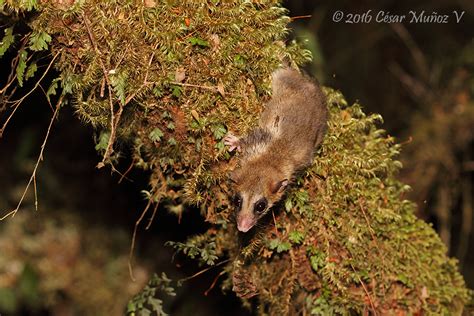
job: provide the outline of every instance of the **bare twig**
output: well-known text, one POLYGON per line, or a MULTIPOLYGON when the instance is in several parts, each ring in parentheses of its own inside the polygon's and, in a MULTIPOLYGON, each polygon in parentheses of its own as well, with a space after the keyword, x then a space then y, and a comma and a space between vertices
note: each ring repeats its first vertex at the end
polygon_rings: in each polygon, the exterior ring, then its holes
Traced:
POLYGON ((182 83, 176 82, 171 82, 171 84, 181 86, 187 87, 191 87, 205 89, 210 90, 216 92, 218 92, 218 87, 216 86, 205 86, 193 84, 182 83))
POLYGON ((119 110, 115 114, 114 108, 114 104, 112 96, 112 91, 113 91, 110 79, 109 80, 108 72, 100 56, 102 55, 98 47, 95 39, 90 27, 87 17, 83 13, 83 18, 88 34, 90 40, 93 47, 96 52, 98 60, 102 69, 103 73, 108 89, 108 96, 111 116, 110 125, 111 130, 109 139, 107 147, 102 160, 97 166, 99 169, 105 166, 105 162, 111 155, 113 151, 113 144, 115 140, 116 130, 116 126, 118 126, 122 112, 123 108, 120 104, 119 110))
POLYGON ((132 182, 134 182, 126 177, 126 176, 132 169, 135 163, 135 161, 132 161, 129 167, 121 176, 120 180, 118 181, 119 185, 123 180, 124 179, 126 179, 132 182))
POLYGON ((291 22, 292 21, 296 20, 301 19, 311 18, 313 16, 311 15, 300 15, 302 16, 298 16, 290 17, 291 22))
POLYGON ((135 278, 133 272, 132 262, 135 245, 136 240, 136 236, 138 228, 138 227, 143 219, 152 203, 152 198, 150 197, 148 202, 145 208, 142 212, 140 217, 139 218, 136 222, 134 228, 130 250, 128 263, 129 273, 131 278, 135 283, 135 278))
POLYGON ((8 102, 13 104, 14 108, 12 112, 8 117, 4 124, 0 130, 0 137, 2 137, 4 131, 9 122, 19 107, 22 103, 29 95, 35 91, 38 86, 40 86, 40 82, 42 81, 48 72, 52 65, 54 61, 60 53, 60 51, 58 51, 54 56, 47 68, 41 77, 36 83, 34 87, 27 93, 24 96, 17 100, 13 101, 8 101, 8 102))
POLYGON ((149 229, 153 221, 157 211, 159 204, 159 200, 160 198, 159 193, 166 185, 166 181, 161 173, 159 173, 161 180, 162 187, 150 194, 148 198, 149 200, 146 206, 142 212, 140 216, 136 222, 134 227, 134 231, 132 237, 131 247, 130 248, 129 261, 128 263, 130 276, 133 281, 135 281, 134 277, 133 272, 132 262, 138 228, 148 211, 153 202, 155 203, 155 207, 146 229, 149 229))
POLYGON ((38 211, 38 203, 37 192, 36 175, 35 175, 33 179, 34 190, 35 206, 35 210, 38 211))
MULTIPOLYGON (((148 80, 149 69, 152 63, 158 43, 156 44, 148 62, 148 66, 142 86, 135 91, 132 95, 128 96, 123 104, 119 104, 119 109, 115 112, 114 107, 114 102, 112 96, 112 91, 113 91, 110 79, 108 75, 109 74, 100 56, 102 55, 95 39, 88 20, 84 14, 83 19, 92 45, 97 55, 108 89, 108 96, 111 116, 110 125, 110 135, 107 147, 102 160, 97 166, 99 169, 105 166, 106 161, 113 154, 113 144, 115 141, 117 129, 123 112, 123 108, 146 86, 152 84, 146 80, 148 80)), ((104 80, 101 85, 100 95, 104 95, 104 80)))
MULTIPOLYGON (((15 70, 18 64, 19 58, 20 57, 19 54, 17 56, 13 58, 10 64, 10 67, 11 71, 8 77, 6 85, 0 90, 0 94, 4 94, 7 90, 9 86, 13 83, 17 76, 15 70)), ((19 52, 21 49, 20 47, 19 52)))
POLYGON ((37 200, 36 187, 36 174, 40 163, 43 159, 43 155, 44 151, 53 123, 56 118, 62 102, 65 95, 61 95, 56 105, 56 107, 47 130, 47 132, 43 142, 41 146, 41 149, 36 163, 31 176, 22 195, 18 204, 16 208, 0 218, 0 221, 10 216, 13 217, 15 216, 21 205, 32 182, 34 183, 35 191, 35 204, 36 210, 38 204, 37 200))
POLYGON ((227 259, 225 260, 220 262, 212 266, 206 268, 190 276, 179 280, 178 282, 184 282, 194 278, 208 271, 213 268, 220 266, 230 261, 232 259, 227 259))
POLYGON ((272 215, 274 223, 275 233, 277 238, 280 238, 279 232, 278 231, 277 224, 275 216, 273 209, 272 210, 272 215))
POLYGON ((221 276, 225 274, 226 271, 224 270, 222 270, 215 278, 211 285, 204 293, 205 296, 207 296, 210 291, 214 288, 218 280, 221 276))
POLYGON ((407 140, 404 141, 399 143, 399 145, 403 145, 401 146, 412 143, 413 141, 413 137, 411 136, 409 136, 407 140))
POLYGON ((160 203, 156 202, 155 205, 152 215, 149 220, 148 224, 145 229, 146 230, 147 230, 151 227, 151 223, 152 224, 157 212, 159 204, 160 203))
MULTIPOLYGON (((10 66, 11 71, 8 77, 6 85, 0 90, 0 95, 4 94, 9 87, 15 80, 17 78, 17 74, 15 70, 17 67, 19 61, 20 55, 19 53, 15 58, 12 59, 10 66)), ((31 32, 27 34, 22 38, 22 44, 18 51, 19 52, 23 50, 26 44, 28 37, 31 33, 31 32)), ((27 59, 30 60, 31 56, 27 59)))
POLYGON ((53 113, 54 113, 54 109, 52 105, 48 96, 47 97, 47 93, 41 85, 39 85, 39 86, 45 97, 50 108, 53 113))
POLYGON ((353 263, 350 263, 351 267, 355 274, 358 280, 362 286, 368 298, 370 304, 373 310, 373 315, 376 316, 377 316, 377 311, 374 304, 369 292, 368 291, 366 287, 364 282, 362 280, 358 275, 355 270, 352 264, 353 263))
MULTIPOLYGON (((119 175, 120 175, 121 178, 120 179, 125 179, 131 182, 133 182, 132 180, 128 178, 113 165, 113 163, 109 164, 111 165, 111 172, 115 172, 119 175)), ((120 180, 119 181, 120 184, 120 180)))
POLYGON ((124 105, 128 104, 141 90, 142 89, 148 85, 153 84, 152 82, 148 82, 148 78, 149 72, 153 59, 155 55, 155 52, 159 44, 158 42, 154 47, 151 55, 148 62, 148 66, 146 71, 143 83, 141 87, 139 88, 131 95, 126 99, 124 105))

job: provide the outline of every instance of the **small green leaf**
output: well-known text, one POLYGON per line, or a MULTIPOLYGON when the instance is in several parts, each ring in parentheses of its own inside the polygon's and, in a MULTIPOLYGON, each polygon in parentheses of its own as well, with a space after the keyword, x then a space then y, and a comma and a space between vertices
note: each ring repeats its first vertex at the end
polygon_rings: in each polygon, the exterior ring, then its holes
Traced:
POLYGON ((283 242, 278 239, 274 239, 269 242, 269 247, 271 250, 275 250, 279 253, 286 251, 287 251, 291 248, 291 244, 288 242, 283 242))
POLYGON ((312 254, 309 259, 310 259, 310 264, 314 271, 318 271, 320 268, 324 267, 325 263, 325 257, 324 253, 316 249, 313 249, 309 252, 312 254))
POLYGON ((48 99, 48 101, 51 95, 56 95, 56 90, 58 86, 58 81, 61 79, 57 78, 53 80, 50 86, 47 91, 46 96, 48 99))
POLYGON ((113 90, 114 90, 121 104, 124 105, 125 103, 126 87, 128 76, 128 75, 125 71, 121 71, 110 76, 111 85, 113 86, 113 90))
POLYGON ((225 135, 227 131, 225 127, 222 125, 221 124, 214 126, 212 129, 214 136, 215 139, 218 140, 222 139, 225 135))
POLYGON ((152 91, 154 95, 158 98, 161 98, 164 94, 164 93, 160 86, 155 86, 152 91))
POLYGON ((136 305, 132 302, 129 302, 127 305, 127 313, 132 313, 136 311, 137 309, 136 305))
POLYGON ((167 126, 168 129, 173 130, 175 129, 175 124, 174 126, 173 122, 170 122, 167 126))
POLYGON ((303 190, 298 190, 295 195, 298 203, 303 204, 305 204, 308 200, 309 202, 309 196, 308 192, 303 190))
POLYGON ((175 146, 177 144, 176 140, 172 137, 168 139, 168 144, 175 146))
POLYGON ((37 66, 36 62, 32 62, 28 67, 26 71, 25 77, 25 81, 33 77, 37 70, 37 66))
POLYGON ((163 316, 168 315, 163 309, 163 303, 162 298, 163 294, 169 296, 175 296, 175 291, 171 284, 172 280, 167 277, 163 272, 160 278, 156 273, 151 277, 148 283, 141 292, 135 295, 129 302, 127 306, 127 315, 131 316, 132 315, 159 315, 163 316), (161 298, 155 298, 158 294, 161 298))
POLYGON ((149 138, 154 142, 159 142, 164 135, 162 131, 158 128, 154 128, 149 134, 149 138))
POLYGON ((0 57, 2 57, 14 41, 15 36, 13 34, 13 27, 9 27, 4 30, 5 35, 0 43, 0 57))
POLYGON ((285 202, 285 210, 288 212, 290 212, 293 207, 293 204, 290 198, 287 198, 285 202))
POLYGON ((21 50, 19 53, 19 59, 18 64, 16 69, 16 73, 19 86, 22 87, 23 85, 24 74, 26 69, 27 52, 25 50, 21 50))
POLYGON ((225 149, 225 145, 224 142, 220 141, 216 143, 215 148, 220 151, 222 151, 225 149))
POLYGON ((291 248, 291 244, 288 242, 284 242, 280 243, 277 247, 277 249, 276 249, 278 253, 285 252, 283 251, 287 251, 291 248))
POLYGON ((277 245, 281 242, 277 239, 272 239, 269 244, 269 248, 272 250, 276 249, 279 246, 277 245))
POLYGON ((209 47, 209 42, 202 39, 198 37, 192 37, 188 39, 188 42, 192 44, 190 45, 204 47, 209 47))
POLYGON ((177 98, 181 96, 182 92, 182 88, 180 86, 174 85, 172 87, 172 95, 177 98))
POLYGON ((246 61, 245 57, 241 56, 243 55, 238 54, 234 56, 234 60, 233 58, 235 64, 239 66, 243 66, 244 65, 246 61))
POLYGON ((51 40, 51 36, 47 33, 42 31, 34 31, 29 40, 29 48, 34 51, 40 51, 45 50, 48 48, 48 44, 51 40))
POLYGON ((208 265, 214 265, 218 258, 216 254, 216 243, 202 238, 199 234, 193 238, 191 238, 185 243, 169 241, 164 244, 167 246, 171 246, 180 252, 186 255, 192 259, 197 258, 208 265))
POLYGON ((96 151, 104 151, 107 149, 110 136, 110 132, 106 131, 102 131, 100 135, 99 140, 95 147, 96 151))
POLYGON ((303 241, 305 236, 304 233, 297 231, 292 231, 289 235, 289 240, 294 244, 301 244, 303 241))
POLYGON ((412 283, 409 279, 405 274, 398 274, 398 276, 397 276, 399 281, 405 285, 410 288, 413 288, 413 284, 412 283))
POLYGON ((152 307, 153 311, 158 312, 156 313, 161 313, 163 312, 162 307, 162 301, 156 298, 150 297, 148 299, 148 304, 152 307))

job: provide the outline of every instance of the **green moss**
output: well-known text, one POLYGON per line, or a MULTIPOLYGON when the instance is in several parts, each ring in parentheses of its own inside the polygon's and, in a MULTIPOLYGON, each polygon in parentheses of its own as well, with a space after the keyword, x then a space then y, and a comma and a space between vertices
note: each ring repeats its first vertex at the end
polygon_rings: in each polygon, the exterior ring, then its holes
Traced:
MULTIPOLYGON (((234 274, 245 273, 253 276, 247 283, 247 288, 256 287, 267 314, 298 313, 305 309, 320 315, 362 313, 375 308, 378 313, 424 313, 438 315, 460 314, 469 296, 462 278, 457 270, 457 260, 447 258, 445 246, 430 226, 414 216, 415 205, 402 198, 409 188, 395 179, 400 163, 395 160, 399 152, 399 146, 374 125, 381 119, 378 115, 365 116, 359 105, 348 106, 340 93, 327 89, 327 93, 331 115, 328 133, 320 151, 311 167, 296 181, 302 184, 292 188, 276 220, 279 228, 277 233, 272 225, 260 233, 243 252, 233 251, 247 263, 238 267, 234 274), (271 244, 277 236, 281 240, 294 238, 294 231, 306 232, 303 241, 297 245, 293 244, 288 255, 283 255, 271 244), (270 241, 270 247, 258 243, 258 239, 270 241), (308 278, 312 278, 311 283, 317 287, 308 286, 308 278), (306 299, 299 301, 303 292, 306 299)), ((231 239, 234 232, 224 231, 222 240, 231 239)))
POLYGON ((260 314, 279 315, 304 311, 319 314, 363 314, 375 309, 381 314, 460 314, 469 297, 455 260, 446 257, 446 249, 432 228, 414 216, 414 204, 402 198, 409 188, 398 181, 395 176, 402 165, 396 160, 400 148, 375 125, 382 120, 378 115, 365 116, 359 104, 348 106, 342 95, 330 89, 326 90, 331 115, 328 134, 311 167, 298 177, 288 193, 283 207, 275 212, 277 229, 272 224, 261 229, 243 249, 231 220, 230 191, 227 175, 237 161, 223 148, 222 137, 227 130, 241 135, 254 125, 269 93, 270 75, 284 57, 298 65, 309 60, 309 53, 292 43, 283 44, 289 19, 277 1, 212 1, 160 2, 151 7, 124 0, 120 1, 80 1, 70 7, 53 3, 43 5, 31 24, 34 34, 49 34, 53 38, 48 44, 54 55, 59 54, 56 64, 63 89, 71 94, 79 117, 102 133, 98 148, 104 152, 104 162, 109 163, 118 157, 116 143, 132 144, 136 167, 150 170, 150 185, 146 194, 151 201, 173 200, 175 213, 179 214, 186 204, 199 204, 204 218, 214 226, 205 234, 175 245, 180 250, 211 264, 219 257, 231 256, 232 260, 224 268, 229 274, 222 287, 231 288, 243 299, 258 294, 260 314))

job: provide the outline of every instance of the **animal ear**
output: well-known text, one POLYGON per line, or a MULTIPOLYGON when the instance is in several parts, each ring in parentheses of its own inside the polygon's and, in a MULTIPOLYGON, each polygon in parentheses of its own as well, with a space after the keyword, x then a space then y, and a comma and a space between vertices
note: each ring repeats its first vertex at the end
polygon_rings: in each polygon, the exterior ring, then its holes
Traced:
POLYGON ((276 182, 274 186, 273 185, 272 193, 275 194, 279 192, 285 191, 284 190, 288 184, 289 183, 288 179, 283 179, 283 180, 276 182))
POLYGON ((240 172, 237 171, 239 170, 235 170, 231 172, 229 176, 230 181, 235 184, 238 184, 240 180, 240 172))

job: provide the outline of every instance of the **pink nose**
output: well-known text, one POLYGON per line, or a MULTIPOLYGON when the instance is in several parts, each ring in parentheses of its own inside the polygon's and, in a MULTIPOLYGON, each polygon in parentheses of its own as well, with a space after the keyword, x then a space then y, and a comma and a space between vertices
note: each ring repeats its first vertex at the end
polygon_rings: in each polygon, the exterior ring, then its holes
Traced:
POLYGON ((237 227, 239 231, 244 232, 244 233, 248 231, 253 227, 255 223, 252 219, 244 217, 239 217, 237 221, 237 227))

